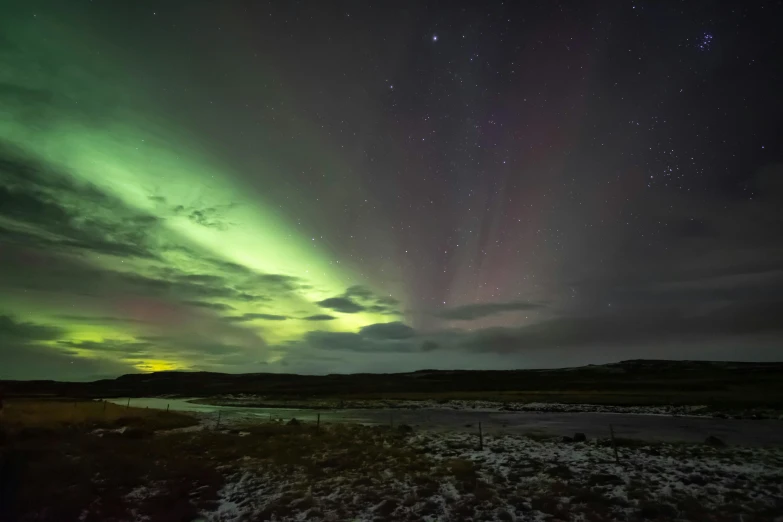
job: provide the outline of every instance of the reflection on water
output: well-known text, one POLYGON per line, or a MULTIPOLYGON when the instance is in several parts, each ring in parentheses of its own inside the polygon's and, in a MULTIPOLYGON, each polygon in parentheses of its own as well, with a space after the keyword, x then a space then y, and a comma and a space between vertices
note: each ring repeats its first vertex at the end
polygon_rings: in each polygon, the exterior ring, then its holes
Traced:
MULTIPOLYGON (((666 416, 594 413, 497 412, 448 410, 442 409, 371 409, 321 410, 216 406, 189 402, 196 399, 152 398, 130 398, 130 406, 197 413, 216 417, 219 410, 222 421, 257 421, 295 418, 306 421, 314 421, 320 413, 321 422, 340 422, 370 424, 407 424, 419 429, 471 432, 476 430, 479 422, 486 433, 518 433, 535 432, 556 435, 572 435, 576 432, 583 432, 590 438, 608 438, 610 423, 618 437, 663 441, 680 441, 701 442, 709 435, 717 436, 730 444, 754 446, 783 445, 783 420, 745 420, 666 416)), ((115 398, 108 401, 122 405, 127 405, 128 398, 115 398)))

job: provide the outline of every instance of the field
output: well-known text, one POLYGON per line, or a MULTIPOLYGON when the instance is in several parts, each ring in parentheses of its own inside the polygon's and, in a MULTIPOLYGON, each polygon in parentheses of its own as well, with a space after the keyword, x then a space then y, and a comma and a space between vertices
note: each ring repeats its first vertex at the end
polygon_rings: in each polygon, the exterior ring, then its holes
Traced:
POLYGON ((219 427, 179 414, 131 408, 94 402, 51 401, 11 401, 5 410, 4 487, 16 501, 21 521, 157 521, 202 520, 232 522, 259 520, 433 520, 578 520, 591 521, 628 520, 769 521, 783 512, 783 451, 779 448, 753 449, 618 441, 618 459, 608 441, 565 442, 554 438, 514 436, 485 436, 451 433, 416 432, 404 425, 398 428, 275 422, 219 427))
POLYGON ((147 427, 154 429, 170 429, 188 426, 198 423, 191 417, 173 412, 162 412, 158 410, 131 408, 103 401, 66 400, 18 400, 9 401, 5 406, 3 416, 3 424, 6 430, 55 430, 72 427, 85 428, 132 426, 140 428, 147 427))

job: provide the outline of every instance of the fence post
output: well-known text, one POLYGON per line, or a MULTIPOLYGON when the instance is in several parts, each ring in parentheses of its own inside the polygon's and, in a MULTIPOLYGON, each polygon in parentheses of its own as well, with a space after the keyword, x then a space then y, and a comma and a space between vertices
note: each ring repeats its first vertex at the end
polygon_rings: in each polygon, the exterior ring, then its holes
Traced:
POLYGON ((610 431, 610 435, 614 453, 616 462, 618 464, 620 464, 620 462, 617 448, 612 424, 609 425, 610 431))
POLYGON ((103 400, 103 408, 102 410, 104 414, 106 410, 106 408, 107 401, 103 400))
POLYGON ((479 449, 482 450, 483 450, 483 435, 481 422, 478 423, 479 433, 479 449))
POLYGON ((317 420, 316 431, 319 431, 320 427, 320 413, 318 413, 317 416, 317 420))
POLYGON ((221 412, 222 411, 218 410, 218 417, 215 429, 219 429, 221 417, 221 412))
POLYGON ((170 404, 171 403, 167 404, 167 413, 169 412, 170 404))
POLYGON ((126 405, 126 409, 129 408, 130 402, 130 397, 129 397, 126 405))

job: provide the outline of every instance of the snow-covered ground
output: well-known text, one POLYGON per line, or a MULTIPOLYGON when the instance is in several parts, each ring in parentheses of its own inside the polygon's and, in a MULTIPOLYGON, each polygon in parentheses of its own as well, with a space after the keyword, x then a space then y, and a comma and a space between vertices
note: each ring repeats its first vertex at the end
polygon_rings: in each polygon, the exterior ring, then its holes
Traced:
POLYGON ((230 469, 230 477, 220 493, 220 501, 214 510, 203 514, 211 522, 231 522, 245 520, 351 520, 362 521, 403 520, 488 520, 549 521, 668 520, 727 521, 776 520, 783 512, 783 449, 712 448, 707 446, 661 444, 618 448, 619 464, 611 446, 602 441, 571 443, 509 435, 484 437, 482 450, 476 434, 423 432, 409 435, 399 450, 391 447, 361 468, 341 469, 340 461, 350 451, 347 447, 328 449, 312 457, 313 467, 273 467, 249 457, 230 469))
POLYGON ((450 400, 448 401, 398 401, 394 406, 400 408, 415 408, 486 411, 490 412, 511 411, 570 412, 614 413, 629 414, 660 415, 707 415, 705 406, 676 406, 672 405, 650 406, 622 406, 591 404, 575 404, 532 402, 525 403, 519 402, 500 402, 473 400, 450 400))
POLYGON ((783 412, 771 409, 755 408, 740 411, 720 412, 703 405, 658 405, 628 406, 584 403, 578 404, 547 402, 520 402, 476 400, 399 400, 395 399, 383 400, 347 400, 343 401, 314 399, 302 400, 285 400, 269 397, 250 395, 228 395, 204 399, 197 399, 196 403, 224 406, 335 410, 368 409, 419 409, 488 412, 608 413, 648 415, 692 416, 702 417, 783 419, 783 412))

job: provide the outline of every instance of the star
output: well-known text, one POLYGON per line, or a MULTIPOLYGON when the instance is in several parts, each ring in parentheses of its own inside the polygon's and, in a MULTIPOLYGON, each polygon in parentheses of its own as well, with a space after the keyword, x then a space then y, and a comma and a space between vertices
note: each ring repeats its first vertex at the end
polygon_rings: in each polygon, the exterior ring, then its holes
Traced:
POLYGON ((433 42, 437 42, 438 40, 438 35, 436 34, 432 36, 432 40, 433 42))

